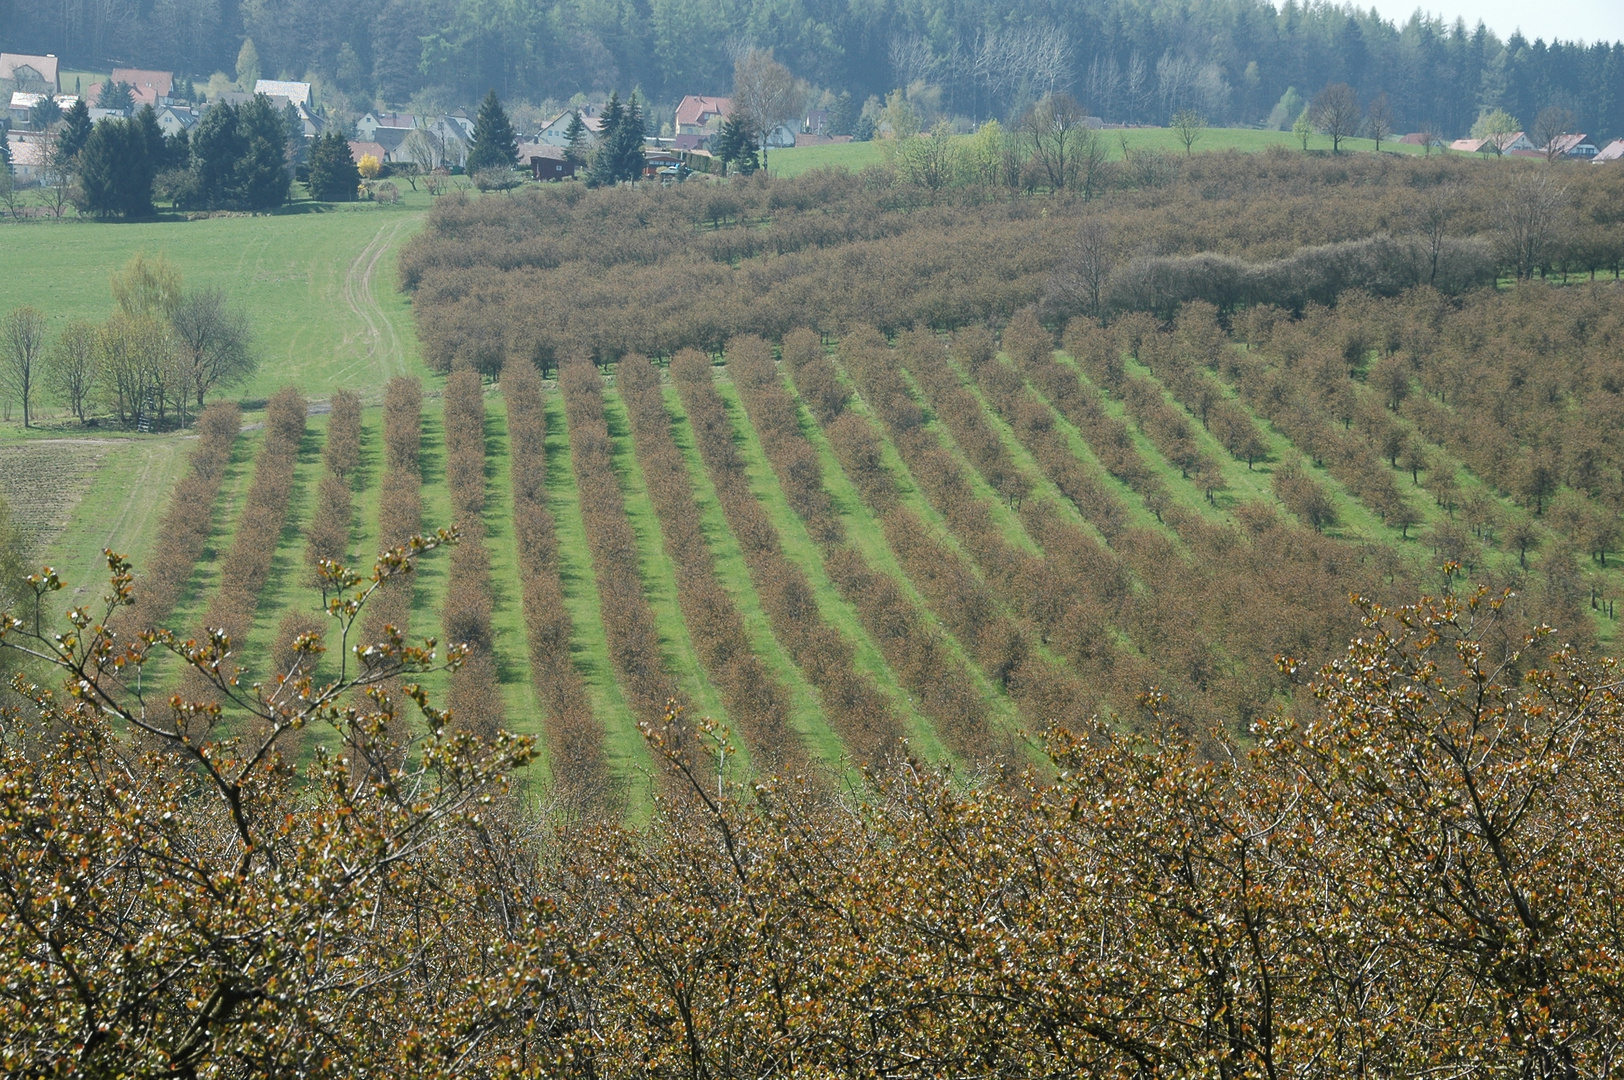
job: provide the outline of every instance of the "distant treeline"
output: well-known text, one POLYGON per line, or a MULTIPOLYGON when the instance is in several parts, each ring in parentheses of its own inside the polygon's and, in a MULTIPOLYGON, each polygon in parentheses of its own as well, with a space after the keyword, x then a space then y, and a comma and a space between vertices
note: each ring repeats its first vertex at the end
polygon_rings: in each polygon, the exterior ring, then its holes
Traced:
POLYGON ((665 103, 688 93, 726 93, 732 70, 730 46, 746 39, 769 49, 808 82, 857 101, 911 84, 935 87, 944 106, 965 116, 1005 116, 1051 89, 1070 89, 1093 111, 1114 120, 1165 123, 1173 110, 1194 106, 1216 118, 1243 123, 1265 121, 1293 88, 1307 98, 1327 84, 1349 82, 1365 100, 1386 91, 1399 124, 1464 134, 1481 108, 1503 108, 1529 125, 1544 107, 1567 107, 1590 133, 1624 133, 1624 44, 1534 41, 1420 16, 1398 24, 1352 6, 1254 0, 1092 0, 1070 5, 1018 3, 809 5, 790 16, 765 0, 699 5, 672 0, 602 5, 579 0, 482 4, 469 0, 365 0, 339 5, 303 0, 73 0, 50 4, 0 0, 7 50, 53 51, 76 65, 134 64, 189 73, 231 72, 245 36, 255 41, 263 75, 313 76, 368 108, 374 95, 398 103, 425 89, 470 104, 491 86, 507 97, 556 98, 641 84, 646 96, 665 103))
POLYGON ((1505 276, 1616 274, 1624 252, 1624 172, 1582 165, 1372 157, 1316 159, 1283 153, 1258 156, 1211 154, 1176 163, 1164 180, 1144 185, 1133 168, 1118 171, 1103 197, 1034 196, 982 185, 928 192, 883 173, 816 172, 791 180, 747 180, 720 187, 529 190, 504 199, 440 199, 427 230, 401 257, 402 283, 415 294, 426 359, 443 371, 462 360, 494 375, 507 357, 528 357, 548 371, 570 354, 611 362, 628 353, 668 357, 687 347, 715 352, 735 333, 777 339, 800 325, 831 335, 863 323, 889 334, 915 325, 941 329, 1003 319, 1036 302, 1052 327, 1070 317, 1144 310, 1167 316, 1186 300, 1206 300, 1226 312, 1266 303, 1297 310, 1352 289, 1389 296, 1421 283, 1455 295, 1505 276))

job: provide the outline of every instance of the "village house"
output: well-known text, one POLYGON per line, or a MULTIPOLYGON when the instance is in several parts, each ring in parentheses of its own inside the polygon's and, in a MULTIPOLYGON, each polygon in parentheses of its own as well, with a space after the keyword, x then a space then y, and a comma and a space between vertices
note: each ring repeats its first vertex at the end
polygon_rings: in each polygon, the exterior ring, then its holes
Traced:
POLYGON ((601 105, 585 104, 576 109, 565 110, 546 124, 536 138, 536 142, 555 147, 564 147, 568 145, 567 131, 574 113, 579 112, 586 132, 587 141, 590 146, 595 143, 601 130, 601 105))
MULTIPOLYGON (((682 99, 675 111, 675 129, 672 145, 674 149, 689 150, 701 148, 710 138, 719 133, 727 117, 732 111, 731 98, 721 97, 689 95, 682 99)), ((793 146, 793 134, 789 144, 793 146)))
POLYGON ((373 112, 369 111, 357 120, 355 126, 358 137, 362 140, 385 143, 385 138, 379 138, 380 131, 399 132, 398 136, 394 136, 393 141, 396 146, 413 129, 421 126, 419 118, 412 114, 393 112, 373 112))
POLYGON ((1524 152, 1538 153, 1538 149, 1524 132, 1519 131, 1503 139, 1484 139, 1470 138, 1455 140, 1450 145, 1450 149, 1465 153, 1480 153, 1491 154, 1495 152, 1495 143, 1500 142, 1499 151, 1504 154, 1512 155, 1524 152))
POLYGON ((49 161, 50 140, 39 133, 16 131, 6 133, 7 144, 13 176, 18 183, 25 186, 43 182, 49 161))
POLYGON ((304 82, 260 79, 255 83, 254 94, 262 93, 272 97, 281 97, 307 108, 313 104, 311 84, 304 82))
POLYGON ((1615 139, 1599 150, 1591 160, 1594 163, 1605 164, 1624 160, 1624 139, 1615 139))
POLYGON ((19 91, 54 95, 60 92, 58 58, 53 54, 43 55, 17 54, 0 52, 0 87, 19 91))
POLYGON ((8 117, 13 126, 26 126, 29 122, 33 108, 46 98, 47 94, 32 92, 14 91, 10 96, 8 111, 8 117))
POLYGON ((353 160, 359 164, 363 156, 372 156, 381 163, 387 160, 387 152, 382 145, 374 141, 364 140, 349 140, 348 145, 353 160))
POLYGON ((159 128, 168 136, 173 137, 184 131, 188 130, 198 122, 199 115, 194 109, 171 104, 156 110, 156 117, 159 128))
POLYGON ((1585 133, 1576 133, 1556 137, 1543 151, 1553 151, 1559 157, 1578 160, 1593 160, 1600 151, 1585 133))

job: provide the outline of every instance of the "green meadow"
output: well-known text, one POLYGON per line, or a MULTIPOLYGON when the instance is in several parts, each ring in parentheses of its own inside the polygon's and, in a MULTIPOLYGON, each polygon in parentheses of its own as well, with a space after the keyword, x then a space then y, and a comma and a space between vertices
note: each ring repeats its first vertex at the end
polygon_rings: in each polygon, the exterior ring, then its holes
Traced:
POLYGON ((423 226, 428 196, 408 191, 401 205, 292 203, 286 212, 256 215, 241 214, 128 223, 102 223, 72 219, 0 224, 0 313, 27 304, 44 311, 55 329, 73 319, 103 320, 115 307, 108 278, 136 254, 162 255, 179 268, 188 287, 218 287, 248 311, 261 363, 254 378, 228 392, 246 401, 261 400, 290 382, 318 400, 340 386, 358 389, 371 401, 381 399, 382 386, 392 375, 425 373, 418 354, 409 303, 396 287, 396 259, 401 246, 423 226))

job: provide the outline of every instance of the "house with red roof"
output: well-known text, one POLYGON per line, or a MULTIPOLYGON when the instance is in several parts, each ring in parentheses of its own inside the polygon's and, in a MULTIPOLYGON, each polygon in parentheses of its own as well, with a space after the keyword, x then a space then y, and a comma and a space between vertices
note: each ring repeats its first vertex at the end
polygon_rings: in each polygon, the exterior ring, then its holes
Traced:
POLYGON ((689 95, 684 97, 677 107, 675 114, 675 132, 672 144, 674 149, 691 150, 701 148, 705 141, 720 131, 726 119, 732 112, 731 98, 722 97, 689 95))

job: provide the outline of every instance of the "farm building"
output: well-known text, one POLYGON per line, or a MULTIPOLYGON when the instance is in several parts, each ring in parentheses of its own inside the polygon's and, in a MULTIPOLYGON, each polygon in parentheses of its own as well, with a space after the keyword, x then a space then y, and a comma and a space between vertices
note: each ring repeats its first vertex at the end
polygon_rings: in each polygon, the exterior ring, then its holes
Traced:
POLYGON ((533 179, 540 181, 562 180, 574 177, 577 164, 567 159, 564 148, 539 142, 521 142, 517 148, 519 162, 530 169, 533 179))

